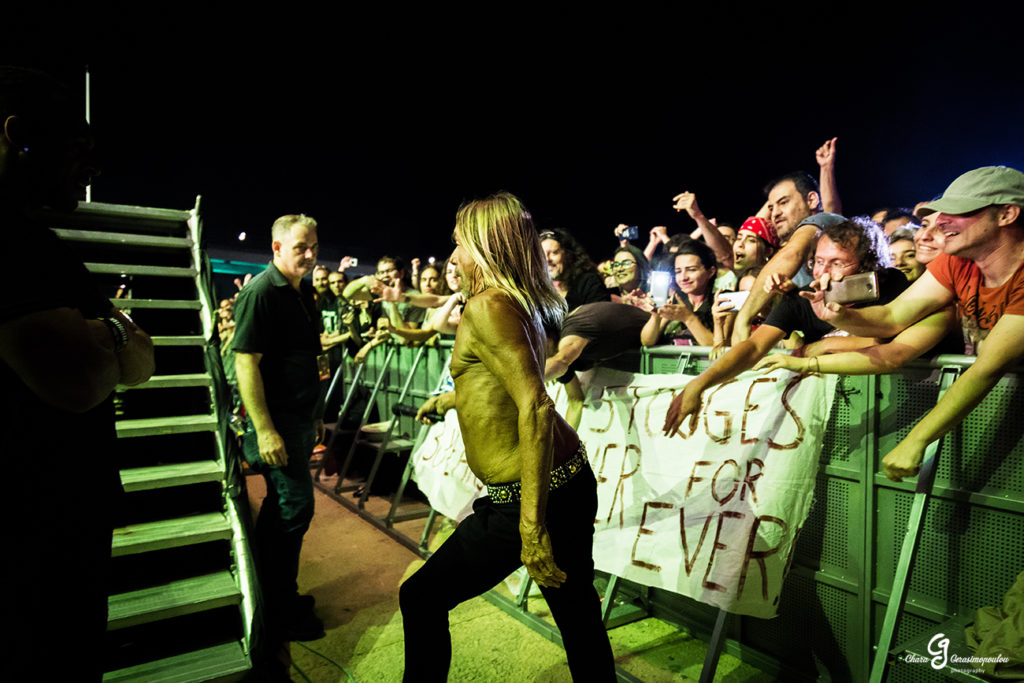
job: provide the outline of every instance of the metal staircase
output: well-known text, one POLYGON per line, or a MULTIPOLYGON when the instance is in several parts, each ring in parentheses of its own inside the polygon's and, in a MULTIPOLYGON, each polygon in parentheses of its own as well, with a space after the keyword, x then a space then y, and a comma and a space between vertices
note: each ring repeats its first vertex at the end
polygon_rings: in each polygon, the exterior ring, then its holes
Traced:
POLYGON ((104 293, 153 337, 157 374, 138 387, 118 387, 116 400, 119 467, 126 500, 123 526, 115 530, 113 541, 113 584, 109 605, 106 681, 182 681, 235 680, 250 668, 250 646, 254 621, 255 574, 245 537, 248 511, 236 459, 227 453, 232 443, 224 418, 230 406, 216 348, 209 265, 201 248, 198 202, 191 212, 93 203, 81 205, 75 213, 46 215, 49 225, 78 251, 104 293))

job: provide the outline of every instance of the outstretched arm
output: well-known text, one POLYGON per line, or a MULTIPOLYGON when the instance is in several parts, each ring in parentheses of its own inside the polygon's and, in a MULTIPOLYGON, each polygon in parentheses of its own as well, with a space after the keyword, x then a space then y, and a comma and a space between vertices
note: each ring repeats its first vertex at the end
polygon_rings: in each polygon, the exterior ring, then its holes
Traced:
POLYGON ((683 392, 675 397, 668 409, 664 426, 664 434, 671 435, 681 426, 685 418, 689 417, 691 431, 695 428, 701 405, 701 395, 706 389, 731 379, 754 365, 767 351, 784 337, 784 331, 769 325, 761 325, 750 338, 734 346, 702 373, 690 381, 685 387, 683 392))
POLYGON ((949 307, 922 320, 907 328, 887 344, 871 344, 866 338, 846 337, 840 339, 859 340, 868 345, 861 349, 811 357, 797 357, 777 353, 771 354, 761 359, 754 368, 769 371, 779 368, 785 368, 797 372, 818 372, 850 375, 881 374, 894 372, 911 360, 915 359, 933 347, 956 326, 957 319, 954 308, 949 307))
POLYGON ((544 372, 544 380, 549 381, 562 376, 566 373, 573 362, 578 359, 585 347, 589 344, 589 340, 575 335, 569 335, 560 339, 556 353, 546 360, 544 372))
POLYGON ((852 308, 833 303, 825 304, 823 291, 828 288, 829 276, 825 273, 820 281, 814 283, 815 292, 801 292, 801 296, 810 300, 815 314, 821 319, 856 336, 880 338, 891 338, 922 318, 953 303, 953 293, 938 282, 927 270, 894 300, 887 304, 862 308, 852 308))
POLYGON ((926 446, 956 427, 983 399, 1005 373, 1019 364, 1024 357, 1024 347, 1019 343, 1024 336, 1024 315, 1004 315, 991 330, 981 347, 980 352, 973 365, 957 379, 939 402, 882 461, 885 475, 895 481, 901 481, 902 477, 913 476, 918 472, 926 446))
POLYGON ((673 208, 679 211, 685 210, 692 219, 697 223, 706 244, 712 249, 715 254, 717 261, 727 268, 731 269, 733 265, 733 254, 731 246, 722 234, 704 215, 697 203, 696 196, 688 191, 675 195, 673 208))

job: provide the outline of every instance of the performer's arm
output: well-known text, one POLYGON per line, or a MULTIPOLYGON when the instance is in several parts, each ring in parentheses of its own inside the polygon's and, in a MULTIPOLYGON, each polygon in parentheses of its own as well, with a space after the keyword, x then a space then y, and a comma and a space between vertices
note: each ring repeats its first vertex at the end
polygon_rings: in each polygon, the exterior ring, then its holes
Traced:
POLYGON ((915 475, 919 468, 926 446, 956 427, 983 399, 1005 373, 1019 364, 1024 356, 1024 347, 1019 343, 1024 336, 1024 315, 1003 315, 988 334, 974 363, 957 379, 939 402, 882 461, 885 475, 895 481, 901 481, 903 477, 915 475))
POLYGON ((484 365, 500 382, 517 407, 519 444, 518 448, 521 458, 521 497, 520 530, 522 541, 521 557, 532 578, 541 586, 558 587, 565 579, 565 574, 555 563, 545 521, 545 514, 553 457, 553 430, 557 412, 543 382, 543 359, 535 351, 533 340, 535 334, 534 323, 505 295, 493 290, 488 290, 469 301, 461 326, 467 326, 473 351, 484 365))
POLYGON ((237 379, 243 404, 256 432, 260 457, 266 465, 281 466, 288 464, 288 457, 283 439, 277 431, 267 407, 263 381, 259 366, 263 353, 244 353, 236 350, 235 358, 237 379))

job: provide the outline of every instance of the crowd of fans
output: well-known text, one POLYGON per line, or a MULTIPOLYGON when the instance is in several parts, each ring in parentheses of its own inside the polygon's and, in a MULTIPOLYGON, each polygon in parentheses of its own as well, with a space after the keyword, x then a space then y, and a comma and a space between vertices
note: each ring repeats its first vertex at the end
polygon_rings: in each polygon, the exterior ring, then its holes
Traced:
MULTIPOLYGON (((799 289, 807 290, 814 274, 836 269, 814 266, 821 235, 842 222, 847 228, 836 243, 840 259, 859 264, 851 272, 862 272, 862 256, 870 252, 870 268, 879 272, 889 299, 922 274, 927 264, 942 251, 943 236, 931 226, 934 213, 918 219, 910 208, 884 208, 850 222, 843 218, 835 174, 836 138, 817 149, 818 180, 803 172, 788 173, 767 185, 764 204, 744 220, 735 223, 705 216, 693 192, 682 192, 671 198, 672 207, 693 222, 692 228, 671 235, 667 226, 651 226, 644 240, 638 227, 620 224, 611 231, 608 252, 591 255, 569 231, 561 228, 541 229, 540 238, 551 279, 568 304, 567 328, 587 328, 587 337, 552 330, 548 377, 570 382, 574 372, 639 347, 666 344, 712 346, 712 358, 719 358, 727 349, 747 339, 776 312, 771 334, 764 330, 757 340, 793 350, 796 358, 846 350, 867 344, 865 340, 822 342, 840 332, 827 325, 815 331, 809 305, 797 296, 799 289), (589 310, 589 304, 612 303, 619 307, 589 310), (625 313, 622 305, 638 308, 646 314, 625 313), (594 344, 600 335, 615 337, 594 344)), ((454 334, 465 300, 459 289, 459 275, 452 261, 437 262, 383 255, 374 274, 349 278, 352 260, 346 256, 335 269, 322 264, 313 271, 313 283, 323 326, 322 343, 335 369, 346 357, 360 364, 372 349, 389 341, 407 345, 430 344, 454 334)), ((231 352, 232 298, 220 304, 219 325, 225 362, 231 352)), ((942 352, 963 352, 949 338, 942 352)), ((224 362, 230 380, 234 363, 224 362)))
MULTIPOLYGON (((643 346, 692 345, 708 347, 715 365, 688 388, 691 395, 752 367, 845 372, 885 372, 925 353, 976 354, 982 335, 961 334, 957 306, 944 306, 897 335, 857 336, 834 325, 821 308, 822 289, 829 288, 828 298, 848 307, 883 305, 897 298, 943 251, 945 232, 934 224, 940 213, 924 208, 929 198, 918 198, 913 208, 885 207, 868 216, 844 217, 835 176, 836 138, 817 149, 818 179, 799 171, 779 177, 764 188, 765 203, 740 222, 706 217, 694 192, 681 192, 665 200, 690 224, 674 235, 667 226, 652 226, 644 236, 638 227, 621 224, 609 231, 609 249, 592 256, 568 230, 541 227, 539 236, 551 281, 566 300, 568 312, 560 330, 550 330, 545 378, 566 383, 575 424, 581 412, 582 391, 576 374, 643 346), (776 347, 788 350, 791 355, 767 354, 776 347)), ((322 344, 335 370, 346 358, 361 364, 373 348, 388 342, 407 345, 431 344, 454 335, 465 303, 455 262, 440 262, 381 255, 374 273, 350 279, 351 261, 347 256, 334 269, 318 264, 312 277, 323 328, 322 344)), ((231 354, 231 300, 225 300, 219 311, 223 354, 231 354)))

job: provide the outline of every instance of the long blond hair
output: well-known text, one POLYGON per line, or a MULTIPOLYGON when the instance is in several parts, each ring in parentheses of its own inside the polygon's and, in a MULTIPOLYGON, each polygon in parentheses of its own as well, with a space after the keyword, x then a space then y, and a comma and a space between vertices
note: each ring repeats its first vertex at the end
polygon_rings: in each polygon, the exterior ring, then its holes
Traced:
POLYGON ((458 241, 469 254, 479 270, 479 278, 483 285, 501 290, 518 302, 531 315, 539 313, 546 328, 557 330, 566 311, 566 302, 552 285, 540 240, 531 216, 519 199, 507 192, 499 192, 489 197, 464 204, 457 212, 455 230, 458 241))

